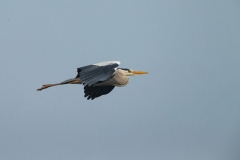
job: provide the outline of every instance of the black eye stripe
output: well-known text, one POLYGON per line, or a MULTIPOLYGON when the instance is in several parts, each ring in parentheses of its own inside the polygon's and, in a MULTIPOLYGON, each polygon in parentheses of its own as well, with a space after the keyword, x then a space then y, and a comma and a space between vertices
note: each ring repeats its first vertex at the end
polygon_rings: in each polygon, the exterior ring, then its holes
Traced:
POLYGON ((130 73, 130 69, 124 68, 120 68, 118 69, 129 71, 130 73))

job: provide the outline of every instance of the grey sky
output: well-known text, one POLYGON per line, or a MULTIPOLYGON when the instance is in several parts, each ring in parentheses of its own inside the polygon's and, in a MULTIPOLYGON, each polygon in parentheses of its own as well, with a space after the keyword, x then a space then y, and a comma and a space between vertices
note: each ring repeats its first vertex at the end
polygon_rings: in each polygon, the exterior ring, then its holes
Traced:
POLYGON ((70 160, 77 160, 81 159, 90 160, 134 160, 160 160, 239 160, 240 156, 240 62, 240 4, 238 0, 215 1, 211 0, 191 1, 162 1, 158 0, 138 1, 78 1, 74 0, 66 1, 16 1, 12 0, 0 2, 0 66, 1 70, 0 87, 1 94, 0 103, 0 159, 7 160, 70 160), (37 92, 37 88, 46 83, 58 82, 77 76, 76 68, 90 64, 110 60, 121 60, 121 67, 147 71, 149 75, 131 77, 130 84, 122 88, 116 88, 108 95, 89 101, 84 98, 83 87, 79 85, 69 85, 56 87, 37 92))

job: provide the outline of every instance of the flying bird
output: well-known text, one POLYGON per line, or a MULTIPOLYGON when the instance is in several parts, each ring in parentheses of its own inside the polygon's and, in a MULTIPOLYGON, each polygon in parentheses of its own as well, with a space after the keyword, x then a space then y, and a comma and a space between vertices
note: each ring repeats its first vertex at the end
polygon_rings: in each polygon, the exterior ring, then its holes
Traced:
POLYGON ((106 61, 108 62, 103 62, 95 64, 89 65, 82 67, 76 69, 78 73, 76 77, 64 81, 60 83, 52 84, 46 84, 41 87, 42 88, 36 89, 39 91, 54 86, 62 85, 67 84, 83 84, 84 86, 84 93, 85 93, 84 97, 87 97, 88 101, 90 99, 92 100, 103 95, 105 95, 109 93, 113 90, 115 86, 121 87, 126 86, 129 82, 129 76, 139 75, 144 74, 148 74, 148 72, 132 70, 133 69, 121 68, 116 68, 120 65, 120 61, 106 61))

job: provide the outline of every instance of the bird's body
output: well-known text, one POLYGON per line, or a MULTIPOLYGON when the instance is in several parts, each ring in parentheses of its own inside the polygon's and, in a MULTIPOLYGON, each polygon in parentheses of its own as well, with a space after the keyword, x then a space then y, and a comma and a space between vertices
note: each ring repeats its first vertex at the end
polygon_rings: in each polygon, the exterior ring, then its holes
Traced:
POLYGON ((102 86, 111 85, 121 87, 126 86, 129 82, 129 77, 123 74, 125 73, 120 69, 116 69, 115 73, 113 77, 103 82, 98 83, 93 85, 94 86, 102 86))
POLYGON ((69 79, 60 83, 52 84, 47 84, 36 90, 40 91, 49 87, 60 85, 69 84, 82 84, 84 85, 84 89, 85 97, 87 97, 87 99, 93 99, 98 97, 109 93, 113 90, 115 86, 121 87, 127 85, 129 82, 129 76, 140 74, 147 74, 147 72, 139 71, 134 71, 129 69, 117 68, 121 62, 117 61, 109 61, 107 62, 103 62, 78 68, 78 73, 76 77, 74 78, 69 79))

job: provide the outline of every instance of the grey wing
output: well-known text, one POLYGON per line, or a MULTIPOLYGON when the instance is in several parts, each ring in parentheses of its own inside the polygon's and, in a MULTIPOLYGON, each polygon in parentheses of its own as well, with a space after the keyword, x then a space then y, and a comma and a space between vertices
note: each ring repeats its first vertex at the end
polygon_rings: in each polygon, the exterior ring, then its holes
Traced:
POLYGON ((100 82, 106 81, 107 80, 113 76, 117 67, 119 66, 120 62, 116 61, 112 61, 110 62, 104 62, 96 64, 86 66, 78 68, 78 73, 77 77, 79 77, 84 85, 85 86, 91 86, 100 82))
POLYGON ((94 100, 93 99, 109 93, 113 90, 115 86, 94 86, 96 87, 89 86, 85 86, 84 89, 85 96, 83 97, 87 97, 88 101, 90 99, 94 100))

